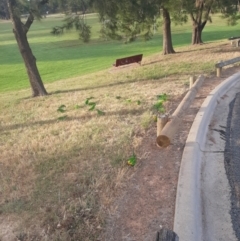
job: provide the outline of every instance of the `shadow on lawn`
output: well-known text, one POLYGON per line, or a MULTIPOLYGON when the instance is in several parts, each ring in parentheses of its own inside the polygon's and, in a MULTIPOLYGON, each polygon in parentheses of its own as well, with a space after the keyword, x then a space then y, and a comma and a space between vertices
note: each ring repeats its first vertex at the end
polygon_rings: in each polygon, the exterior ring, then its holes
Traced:
MULTIPOLYGON (((96 86, 87 87, 79 88, 64 90, 57 90, 49 93, 49 95, 59 94, 64 93, 68 93, 81 91, 92 90, 104 88, 116 86, 125 85, 133 83, 147 81, 146 79, 133 79, 135 80, 126 81, 122 81, 115 83, 108 84, 104 85, 96 86)), ((159 78, 161 78, 160 76, 159 78)))
MULTIPOLYGON (((221 47, 221 49, 219 45, 215 46, 206 47, 206 45, 208 45, 214 43, 213 41, 211 42, 203 43, 202 46, 204 46, 204 50, 210 49, 208 50, 214 50, 212 51, 216 53, 221 52, 221 53, 226 52, 240 52, 240 49, 238 48, 237 48, 230 46, 230 41, 229 44, 223 43, 221 47)), ((190 50, 180 51, 176 52, 176 54, 181 53, 190 52, 188 53, 193 52, 197 52, 200 50, 198 49, 192 49, 190 50)))
MULTIPOLYGON (((88 114, 83 116, 73 117, 65 115, 65 116, 66 117, 61 120, 58 118, 47 120, 42 120, 34 122, 29 122, 16 124, 5 126, 0 126, 0 133, 4 134, 8 134, 8 130, 9 131, 21 128, 27 128, 32 126, 41 125, 46 125, 55 124, 56 122, 60 122, 75 121, 86 120, 88 121, 89 119, 99 117, 103 117, 97 114, 89 114, 91 113, 88 114)), ((109 111, 104 114, 104 116, 110 116, 119 115, 117 116, 123 115, 127 115, 129 114, 136 115, 144 113, 146 111, 143 109, 134 109, 130 110, 126 109, 121 109, 123 110, 113 111, 109 111)))

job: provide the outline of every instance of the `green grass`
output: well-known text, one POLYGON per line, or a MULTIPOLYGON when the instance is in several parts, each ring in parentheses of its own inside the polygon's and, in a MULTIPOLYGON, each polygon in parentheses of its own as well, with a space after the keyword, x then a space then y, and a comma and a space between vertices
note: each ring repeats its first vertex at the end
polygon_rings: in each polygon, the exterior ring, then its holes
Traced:
MULTIPOLYGON (((144 57, 148 56, 155 53, 160 53, 162 49, 162 39, 161 28, 159 28, 151 41, 146 42, 140 39, 133 43, 129 44, 125 44, 121 42, 111 41, 105 41, 99 38, 100 25, 97 16, 93 14, 88 16, 86 21, 92 26, 92 38, 89 44, 84 44, 78 39, 78 35, 75 31, 71 31, 61 36, 54 36, 50 34, 52 26, 60 25, 64 17, 57 17, 51 16, 38 22, 36 21, 31 28, 28 34, 28 38, 33 52, 37 59, 38 67, 44 83, 50 83, 62 79, 79 76, 99 71, 111 67, 116 58, 122 57, 134 54, 143 53, 144 57)), ((12 27, 10 22, 1 21, 0 24, 0 92, 23 89, 29 87, 29 83, 23 62, 19 53, 12 31, 12 27)), ((221 39, 225 39, 229 37, 238 35, 239 25, 232 27, 226 25, 226 21, 214 16, 212 24, 208 23, 203 32, 203 41, 207 42, 221 39)), ((191 23, 178 26, 172 25, 173 43, 175 47, 187 45, 191 43, 191 23)))

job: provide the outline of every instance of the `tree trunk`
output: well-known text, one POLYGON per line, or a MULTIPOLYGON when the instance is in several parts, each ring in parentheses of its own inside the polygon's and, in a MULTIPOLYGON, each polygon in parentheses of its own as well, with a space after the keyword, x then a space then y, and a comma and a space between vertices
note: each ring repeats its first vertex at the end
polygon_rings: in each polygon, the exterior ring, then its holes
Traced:
MULTIPOLYGON (((21 21, 19 17, 13 12, 16 11, 13 7, 10 2, 8 2, 9 10, 13 25, 13 30, 19 49, 19 50, 24 61, 27 72, 32 90, 32 97, 48 95, 47 94, 47 92, 44 86, 40 75, 36 64, 36 59, 32 52, 27 39, 27 33, 28 29, 26 27, 21 21)), ((32 17, 32 21, 33 23, 33 19, 32 17)), ((30 28, 30 23, 29 26, 30 28)))
POLYGON ((165 8, 161 9, 163 10, 163 53, 164 55, 168 54, 172 54, 175 53, 174 49, 173 49, 171 33, 171 22, 170 15, 167 9, 165 8))
POLYGON ((203 21, 205 22, 198 24, 200 23, 193 23, 192 39, 192 43, 193 45, 196 44, 201 44, 203 43, 202 38, 202 32, 205 26, 207 21, 203 21))

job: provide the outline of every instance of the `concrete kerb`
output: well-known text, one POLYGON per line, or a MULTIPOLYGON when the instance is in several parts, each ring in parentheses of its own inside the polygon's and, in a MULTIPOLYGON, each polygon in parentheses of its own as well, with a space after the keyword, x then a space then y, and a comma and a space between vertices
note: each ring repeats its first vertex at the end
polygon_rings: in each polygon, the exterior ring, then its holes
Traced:
POLYGON ((240 72, 228 78, 213 90, 207 97, 203 103, 194 121, 189 133, 183 153, 179 175, 175 208, 174 227, 174 232, 176 232, 179 237, 179 241, 203 241, 202 226, 202 216, 201 193, 201 184, 200 180, 201 176, 201 166, 202 152, 204 149, 208 127, 217 104, 220 99, 229 89, 233 87, 240 78, 240 72))

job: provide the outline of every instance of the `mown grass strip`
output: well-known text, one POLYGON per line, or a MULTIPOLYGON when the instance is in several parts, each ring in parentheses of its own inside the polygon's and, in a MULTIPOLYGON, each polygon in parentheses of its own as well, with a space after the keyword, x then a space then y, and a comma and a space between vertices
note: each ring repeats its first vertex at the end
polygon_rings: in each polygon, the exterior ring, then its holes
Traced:
MULTIPOLYGON (((91 15, 86 19, 92 27, 93 35, 90 44, 83 44, 78 38, 78 34, 72 30, 61 36, 53 36, 49 33, 52 27, 61 24, 63 17, 57 17, 51 16, 38 22, 35 22, 28 35, 32 49, 37 59, 37 63, 44 83, 51 83, 57 80, 80 76, 106 69, 111 67, 116 58, 142 53, 146 57, 155 53, 161 53, 162 47, 162 36, 160 27, 151 41, 145 42, 140 39, 131 44, 123 44, 122 42, 99 40, 99 34, 100 26, 97 15, 91 15)), ((0 47, 1 51, 0 62, 0 92, 23 89, 29 87, 28 81, 24 65, 19 53, 12 31, 11 23, 0 21, 0 47)), ((208 23, 203 32, 203 41, 208 42, 224 39, 235 35, 239 25, 233 26, 227 26, 224 20, 217 16, 213 18, 213 24, 208 23)), ((189 45, 191 41, 191 25, 189 21, 188 23, 178 26, 172 25, 173 43, 175 48, 180 46, 189 45)))

